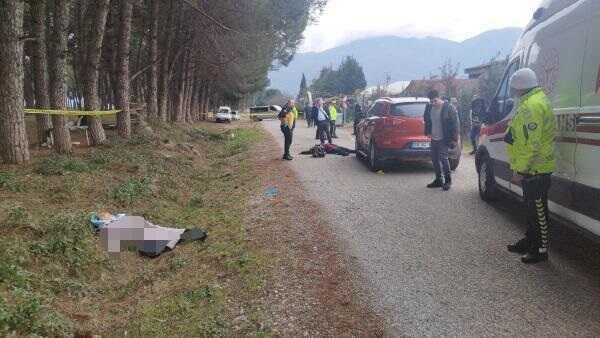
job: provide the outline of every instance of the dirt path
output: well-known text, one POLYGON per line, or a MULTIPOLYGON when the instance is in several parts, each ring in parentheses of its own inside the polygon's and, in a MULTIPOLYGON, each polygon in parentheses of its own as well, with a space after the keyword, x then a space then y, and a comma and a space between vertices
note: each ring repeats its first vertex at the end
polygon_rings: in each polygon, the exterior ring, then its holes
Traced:
POLYGON ((378 337, 384 335, 384 323, 360 297, 361 292, 353 280, 352 264, 345 259, 339 244, 325 220, 320 206, 309 200, 290 164, 281 162, 277 142, 266 132, 265 140, 256 148, 253 165, 261 180, 262 192, 270 188, 277 188, 277 196, 270 197, 262 193, 256 197, 252 203, 247 230, 252 241, 272 256, 278 259, 272 268, 273 276, 268 280, 265 310, 271 317, 270 329, 272 334, 284 336, 295 336, 378 337))

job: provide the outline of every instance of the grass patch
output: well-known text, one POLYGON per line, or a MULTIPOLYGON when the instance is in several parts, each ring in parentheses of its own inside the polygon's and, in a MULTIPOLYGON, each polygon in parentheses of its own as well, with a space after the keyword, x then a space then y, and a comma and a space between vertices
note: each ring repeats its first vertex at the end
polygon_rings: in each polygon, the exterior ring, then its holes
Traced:
POLYGON ((140 199, 149 195, 151 191, 150 186, 150 180, 147 176, 143 178, 132 178, 123 184, 117 187, 113 190, 111 194, 111 198, 121 205, 132 205, 135 201, 140 199))
POLYGON ((68 156, 52 156, 38 162, 35 172, 45 176, 51 176, 64 175, 70 173, 83 173, 97 170, 102 167, 103 161, 96 158, 92 158, 92 161, 88 161, 68 156))
POLYGON ((248 151, 261 137, 260 131, 252 128, 225 130, 210 123, 191 127, 155 126, 159 138, 141 137, 92 149, 88 153, 40 158, 30 165, 17 168, 0 167, 0 318, 0 336, 39 336, 60 337, 72 335, 78 329, 108 337, 139 337, 190 336, 267 336, 268 332, 256 332, 263 318, 262 311, 250 305, 253 297, 260 293, 268 260, 247 243, 243 229, 248 199, 258 190, 258 179, 249 166, 244 164, 248 151), (154 260, 143 258, 133 252, 125 252, 117 257, 108 256, 103 250, 99 237, 92 233, 88 221, 89 214, 102 210, 144 216, 155 224, 179 227, 201 227, 209 231, 208 241, 184 245, 154 260), (191 143, 199 154, 163 148, 157 139, 175 143, 191 143), (233 323, 242 307, 248 319, 240 323, 233 323))
POLYGON ((16 176, 12 173, 4 172, 0 172, 0 189, 5 189, 11 192, 22 192, 23 190, 23 185, 17 180, 16 176))

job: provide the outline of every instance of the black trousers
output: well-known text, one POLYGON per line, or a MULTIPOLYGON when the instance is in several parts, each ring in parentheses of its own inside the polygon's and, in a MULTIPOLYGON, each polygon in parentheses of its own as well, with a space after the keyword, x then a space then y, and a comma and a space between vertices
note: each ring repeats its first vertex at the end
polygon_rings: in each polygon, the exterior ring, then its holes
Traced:
POLYGON ((431 153, 432 161, 435 173, 437 179, 441 179, 443 174, 443 178, 449 178, 451 173, 450 169, 449 158, 449 154, 448 147, 443 140, 439 141, 433 140, 431 142, 431 153))
POLYGON ((330 133, 331 137, 337 137, 336 132, 336 121, 330 121, 330 133))
POLYGON ((320 139, 321 144, 325 144, 325 136, 326 136, 329 143, 331 144, 332 142, 332 137, 330 131, 330 122, 326 120, 327 121, 322 121, 318 122, 317 127, 317 138, 320 139))
POLYGON ((284 136, 284 156, 286 156, 290 155, 290 149, 292 142, 293 138, 293 134, 292 130, 289 126, 285 125, 286 126, 282 125, 281 130, 284 136))
POLYGON ((550 223, 548 205, 548 192, 551 186, 551 174, 537 175, 525 176, 522 182, 522 185, 527 212, 527 218, 528 228, 526 234, 526 238, 529 245, 529 252, 534 254, 537 253, 545 253, 548 251, 550 238, 550 223))

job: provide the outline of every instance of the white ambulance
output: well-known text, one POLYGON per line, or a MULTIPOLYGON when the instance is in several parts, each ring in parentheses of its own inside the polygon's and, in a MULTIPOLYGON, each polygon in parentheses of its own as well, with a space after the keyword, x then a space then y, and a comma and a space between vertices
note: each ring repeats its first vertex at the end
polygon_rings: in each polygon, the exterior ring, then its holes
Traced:
POLYGON ((510 95, 509 80, 512 74, 520 68, 529 67, 536 72, 545 91, 552 102, 558 123, 556 146, 557 167, 549 195, 549 207, 554 215, 600 236, 600 0, 547 0, 542 3, 514 49, 503 78, 495 97, 481 113, 484 124, 481 132, 480 145, 476 157, 480 195, 485 200, 491 200, 502 196, 499 192, 508 192, 522 197, 522 187, 511 182, 512 173, 509 167, 504 138, 508 125, 518 105, 510 95))

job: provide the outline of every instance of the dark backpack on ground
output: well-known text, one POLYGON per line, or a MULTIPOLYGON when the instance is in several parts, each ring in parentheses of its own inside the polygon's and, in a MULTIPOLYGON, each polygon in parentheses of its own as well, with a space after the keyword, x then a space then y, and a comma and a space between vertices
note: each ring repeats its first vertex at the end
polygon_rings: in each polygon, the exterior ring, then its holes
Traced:
POLYGON ((316 158, 321 158, 325 157, 326 153, 324 147, 321 145, 317 145, 312 148, 312 156, 316 158))

